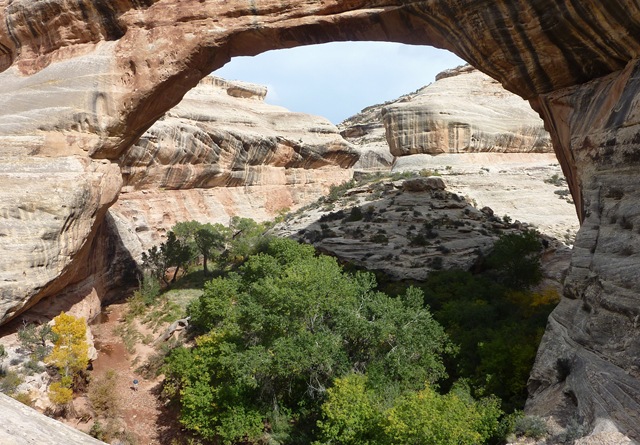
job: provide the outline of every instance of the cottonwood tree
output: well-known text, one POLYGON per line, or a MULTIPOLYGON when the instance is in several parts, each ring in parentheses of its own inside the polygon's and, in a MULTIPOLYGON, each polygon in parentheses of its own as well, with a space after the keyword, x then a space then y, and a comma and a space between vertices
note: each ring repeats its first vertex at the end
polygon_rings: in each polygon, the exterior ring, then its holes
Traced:
POLYGON ((251 256, 237 271, 226 278, 216 278, 206 284, 204 295, 191 305, 188 310, 194 330, 201 334, 194 349, 179 348, 173 352, 168 360, 165 391, 179 398, 182 407, 181 422, 207 439, 229 444, 244 441, 267 440, 266 434, 282 443, 312 443, 311 435, 323 401, 334 380, 351 372, 366 373, 373 386, 388 394, 399 394, 407 390, 420 390, 426 382, 434 382, 445 375, 441 355, 453 349, 442 329, 423 306, 423 295, 414 288, 396 299, 375 291, 375 277, 370 274, 351 275, 344 272, 334 258, 316 255, 313 247, 285 239, 273 239, 267 244, 263 253, 251 256))
POLYGON ((62 312, 53 319, 54 323, 52 330, 55 335, 55 340, 52 352, 45 358, 45 362, 56 367, 61 377, 60 381, 52 383, 49 388, 49 399, 59 407, 65 407, 71 402, 72 398, 74 382, 86 369, 89 361, 88 354, 88 344, 86 340, 86 322, 84 318, 78 318, 62 312))

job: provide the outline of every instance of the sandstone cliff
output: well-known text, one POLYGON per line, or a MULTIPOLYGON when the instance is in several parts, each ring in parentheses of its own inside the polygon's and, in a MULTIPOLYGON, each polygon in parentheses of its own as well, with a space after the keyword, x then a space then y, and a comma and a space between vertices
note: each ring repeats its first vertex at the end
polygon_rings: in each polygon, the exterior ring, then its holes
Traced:
POLYGON ((73 428, 39 413, 23 404, 5 395, 0 392, 0 405, 2 409, 2 426, 0 430, 0 442, 4 445, 30 445, 34 444, 43 445, 104 445, 104 443, 73 428))
POLYGON ((283 108, 267 104, 263 100, 267 92, 265 87, 208 76, 160 120, 153 125, 119 161, 123 173, 124 185, 118 201, 109 211, 122 222, 125 232, 133 232, 139 240, 139 246, 128 246, 135 256, 160 241, 160 236, 176 222, 194 219, 204 222, 219 222, 226 224, 232 216, 250 217, 259 220, 272 219, 280 210, 293 209, 313 201, 328 191, 330 186, 351 179, 351 167, 359 158, 353 147, 342 138, 333 124, 321 117, 291 112, 283 108))
MULTIPOLYGON (((2 150, 39 160, 41 168, 60 163, 81 162, 88 199, 67 214, 53 216, 60 234, 82 214, 82 229, 75 236, 62 237, 65 248, 57 279, 34 273, 34 285, 28 284, 25 294, 38 298, 40 288, 59 286, 87 252, 105 212, 117 193, 101 193, 93 173, 101 169, 97 159, 118 160, 156 119, 173 106, 206 75, 234 56, 256 54, 267 50, 337 40, 385 40, 416 44, 428 44, 451 50, 531 103, 544 119, 570 187, 583 226, 577 240, 566 298, 552 319, 532 382, 532 408, 546 414, 577 412, 580 420, 592 429, 612 428, 640 441, 640 428, 635 417, 640 403, 640 384, 634 351, 640 337, 635 326, 640 278, 636 271, 640 259, 633 253, 640 236, 628 227, 636 226, 638 155, 640 148, 637 95, 640 58, 640 11, 636 1, 502 0, 491 2, 367 0, 265 1, 123 0, 108 2, 88 0, 0 0, 3 21, 0 25, 0 125, 2 150)), ((19 182, 10 183, 11 173, 2 173, 12 191, 55 190, 56 181, 41 173, 35 181, 22 174, 19 182)), ((7 202, 0 228, 4 232, 11 228, 27 197, 7 202)), ((40 234, 47 225, 36 221, 25 237, 28 252, 47 246, 40 234)), ((120 181, 120 174, 104 167, 104 184, 120 181)), ((16 278, 11 259, 3 260, 12 270, 2 285, 14 286, 16 278)), ((2 163, 10 167, 12 160, 3 155, 2 163)), ((32 221, 27 211, 22 220, 32 221)))
POLYGON ((435 82, 417 91, 381 105, 370 107, 341 123, 342 135, 361 150, 361 159, 355 168, 369 169, 390 164, 391 158, 415 154, 471 153, 484 152, 517 153, 544 153, 553 151, 549 134, 544 129, 543 121, 526 101, 503 88, 500 83, 467 65, 441 73, 437 77, 435 82), (384 146, 389 146, 390 154, 383 155, 384 146))

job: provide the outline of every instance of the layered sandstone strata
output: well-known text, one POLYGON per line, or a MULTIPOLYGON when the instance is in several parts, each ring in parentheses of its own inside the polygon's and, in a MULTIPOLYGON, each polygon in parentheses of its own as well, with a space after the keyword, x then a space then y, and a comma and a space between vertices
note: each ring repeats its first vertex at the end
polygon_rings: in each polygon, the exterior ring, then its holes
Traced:
POLYGON ((271 219, 283 209, 293 209, 313 201, 328 191, 330 186, 351 179, 351 167, 359 158, 352 146, 340 136, 336 127, 324 118, 290 111, 264 102, 267 90, 262 86, 207 77, 176 106, 150 128, 135 145, 122 156, 120 162, 125 185, 118 201, 110 210, 135 233, 140 243, 137 247, 129 246, 134 256, 160 241, 160 236, 176 222, 194 219, 204 222, 218 222, 226 224, 232 216, 250 217, 259 220, 271 219))
POLYGON ((549 134, 545 131, 543 121, 524 99, 506 90, 495 80, 467 65, 442 72, 437 76, 435 82, 414 92, 385 103, 368 107, 340 124, 341 134, 354 145, 360 154, 360 159, 354 168, 361 170, 389 169, 395 158, 418 154, 438 155, 488 152, 493 153, 553 153, 553 148, 549 134))
MULTIPOLYGON (((557 389, 556 394, 567 394, 580 420, 589 427, 606 425, 640 441, 640 427, 633 415, 640 400, 640 384, 634 361, 637 338, 635 326, 640 279, 635 270, 640 263, 632 252, 640 236, 628 226, 635 224, 636 177, 640 172, 636 160, 640 145, 637 111, 640 11, 636 1, 498 0, 493 2, 368 0, 265 1, 125 0, 110 2, 87 0, 0 0, 3 21, 0 25, 0 114, 1 148, 11 147, 10 136, 28 141, 19 149, 24 156, 83 157, 116 160, 161 116, 204 76, 234 56, 256 54, 267 50, 337 40, 386 40, 448 48, 531 103, 543 116, 572 191, 580 218, 584 221, 569 275, 568 298, 561 304, 551 336, 559 340, 543 345, 532 388, 537 395, 557 389), (552 363, 564 364, 552 373, 552 363)), ((84 232, 96 232, 105 207, 88 203, 72 213, 90 217, 84 232)), ((93 236, 65 237, 70 264, 83 255, 93 236)), ((20 213, 21 201, 7 206, 0 228, 4 232, 12 227, 12 214, 20 213)), ((560 412, 552 398, 533 397, 540 413, 560 412)), ((56 186, 42 174, 40 187, 48 191, 56 186)), ((87 202, 109 203, 111 197, 94 195, 87 202)), ((65 267, 52 282, 65 282, 65 267)), ((11 189, 19 197, 25 185, 13 185, 11 189)), ((30 237, 47 224, 36 223, 30 237)), ((37 286, 25 281, 29 295, 37 286)), ((3 181, 10 181, 10 173, 3 173, 3 181)))
MULTIPOLYGON (((33 305, 45 296, 59 293, 69 285, 88 275, 87 270, 94 263, 88 261, 91 256, 91 243, 102 222, 108 207, 115 201, 121 185, 121 177, 117 166, 106 161, 95 161, 82 157, 4 156, 0 161, 0 293, 0 322, 5 320, 33 305)), ((92 289, 95 283, 89 283, 88 287, 92 289)), ((3 141, 5 148, 7 143, 6 137, 3 141)))
POLYGON ((424 88, 411 97, 385 106, 381 112, 391 153, 395 156, 418 154, 466 153, 489 152, 519 153, 530 152, 539 153, 552 151, 551 141, 541 119, 525 100, 504 89, 497 81, 470 67, 466 66, 437 76, 436 82, 424 88))

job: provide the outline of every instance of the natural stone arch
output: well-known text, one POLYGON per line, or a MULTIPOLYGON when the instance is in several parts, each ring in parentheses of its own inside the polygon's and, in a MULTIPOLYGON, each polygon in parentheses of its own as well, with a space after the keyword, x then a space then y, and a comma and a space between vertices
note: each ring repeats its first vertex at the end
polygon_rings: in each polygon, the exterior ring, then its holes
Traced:
MULTIPOLYGON (((54 165, 64 178, 76 173, 78 182, 94 191, 78 212, 63 212, 55 217, 66 221, 46 234, 50 238, 72 230, 76 236, 65 240, 64 253, 70 260, 51 267, 56 272, 28 289, 17 289, 35 300, 60 290, 86 265, 88 248, 108 206, 117 198, 118 169, 97 160, 115 160, 166 110, 177 103, 200 79, 236 55, 252 55, 271 49, 340 40, 381 40, 430 45, 451 50, 532 103, 545 120, 572 191, 583 226, 577 240, 566 295, 551 320, 530 385, 541 414, 576 409, 591 425, 608 421, 637 441, 640 435, 634 413, 640 412, 640 382, 636 360, 640 339, 636 332, 639 313, 636 251, 640 252, 640 240, 633 228, 640 223, 636 179, 639 169, 640 132, 637 116, 640 14, 636 1, 578 2, 571 0, 427 0, 423 1, 381 0, 254 1, 96 0, 0 0, 4 21, 0 26, 0 127, 5 154, 2 179, 10 189, 29 186, 22 177, 10 182, 11 166, 32 162, 29 172, 54 165)), ((21 213, 41 210, 10 201, 3 209, 5 216, 24 223, 21 213)), ((10 247, 20 225, 4 223, 0 229, 15 234, 3 242, 10 247)), ((26 308, 18 304, 9 306, 2 319, 26 308)), ((3 270, 2 282, 20 281, 3 270)))

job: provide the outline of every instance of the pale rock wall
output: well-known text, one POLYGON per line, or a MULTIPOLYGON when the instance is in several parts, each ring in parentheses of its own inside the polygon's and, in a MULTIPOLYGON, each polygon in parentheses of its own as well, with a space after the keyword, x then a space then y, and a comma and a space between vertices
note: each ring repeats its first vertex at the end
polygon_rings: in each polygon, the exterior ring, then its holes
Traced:
POLYGON ((525 100, 507 91, 495 80, 468 66, 452 71, 438 77, 436 82, 422 89, 410 97, 384 106, 382 113, 388 143, 393 156, 420 154, 495 152, 520 153, 525 152, 553 152, 551 141, 540 118, 525 100))
POLYGON ((105 161, 95 161, 79 157, 60 157, 52 158, 33 156, 29 157, 3 157, 0 163, 0 296, 0 320, 5 320, 38 302, 43 297, 60 291, 73 282, 84 267, 90 256, 89 244, 98 229, 107 209, 115 200, 121 184, 121 178, 117 166, 105 161))
POLYGON ((118 201, 109 211, 118 217, 138 239, 130 249, 137 260, 140 253, 161 241, 166 231, 177 222, 191 220, 227 224, 232 216, 250 217, 260 221, 274 218, 279 211, 296 208, 313 201, 328 191, 330 186, 351 179, 351 167, 359 158, 352 146, 340 136, 336 127, 324 118, 290 111, 264 102, 266 87, 213 77, 206 77, 160 120, 153 125, 119 161, 125 185, 118 201))
POLYGON ((4 394, 0 393, 0 406, 2 406, 2 426, 0 430, 0 442, 4 445, 30 445, 34 444, 43 445, 105 445, 105 443, 94 438, 71 427, 39 413, 31 408, 11 398, 4 394))

